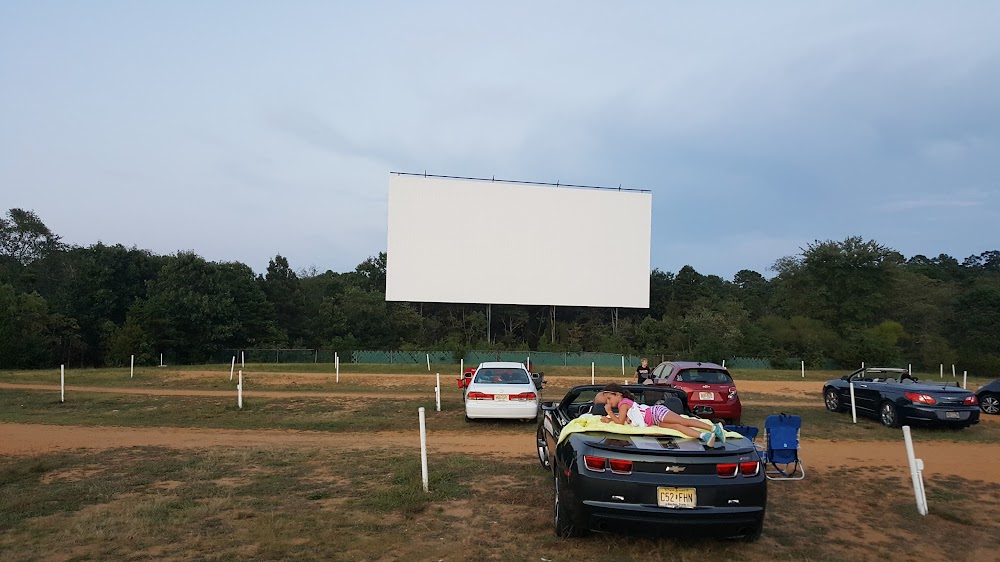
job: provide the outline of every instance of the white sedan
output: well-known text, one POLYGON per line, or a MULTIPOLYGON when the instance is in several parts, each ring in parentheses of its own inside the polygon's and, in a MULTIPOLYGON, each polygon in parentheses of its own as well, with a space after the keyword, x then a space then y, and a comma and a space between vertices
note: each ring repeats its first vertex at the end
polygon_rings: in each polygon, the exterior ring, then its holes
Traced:
POLYGON ((529 373, 523 364, 511 362, 488 362, 480 364, 465 391, 465 401, 466 419, 470 421, 474 419, 519 419, 525 421, 535 420, 538 413, 538 403, 539 393, 529 373))

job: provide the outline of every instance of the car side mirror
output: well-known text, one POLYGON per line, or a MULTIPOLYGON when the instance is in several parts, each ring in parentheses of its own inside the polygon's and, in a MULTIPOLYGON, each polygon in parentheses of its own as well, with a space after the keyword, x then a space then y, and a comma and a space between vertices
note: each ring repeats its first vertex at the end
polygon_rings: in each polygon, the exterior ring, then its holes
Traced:
POLYGON ((849 375, 845 375, 840 378, 845 381, 849 381, 850 380, 850 376, 849 375))

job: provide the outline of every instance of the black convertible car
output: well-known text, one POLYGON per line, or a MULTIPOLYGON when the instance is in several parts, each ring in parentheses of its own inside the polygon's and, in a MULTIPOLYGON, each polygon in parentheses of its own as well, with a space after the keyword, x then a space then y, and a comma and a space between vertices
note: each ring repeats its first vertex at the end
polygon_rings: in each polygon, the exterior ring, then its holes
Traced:
POLYGON ((981 387, 976 391, 976 395, 979 401, 982 412, 994 415, 1000 414, 1000 379, 997 379, 981 387))
MULTIPOLYGON (((562 537, 581 536, 592 530, 601 531, 624 527, 645 532, 657 530, 667 533, 688 534, 694 529, 707 534, 737 537, 753 542, 761 536, 767 497, 766 480, 760 457, 752 442, 744 437, 709 446, 696 439, 648 435, 630 435, 598 430, 568 433, 560 442, 560 433, 574 418, 591 413, 601 386, 586 385, 572 388, 559 403, 543 402, 537 433, 538 454, 542 466, 552 471, 555 491, 554 510, 555 534, 562 537)), ((683 390, 634 385, 624 387, 637 396, 637 402, 649 405, 662 403, 675 412, 690 414, 683 390)), ((597 404, 594 413, 603 414, 603 404, 597 404)))
POLYGON ((824 401, 827 409, 834 412, 845 412, 850 410, 850 383, 854 384, 855 406, 858 414, 874 417, 887 427, 899 427, 906 424, 936 424, 959 428, 966 427, 979 422, 978 400, 972 392, 953 385, 920 382, 916 377, 912 377, 906 369, 876 368, 860 369, 839 379, 827 381, 823 387, 824 401))

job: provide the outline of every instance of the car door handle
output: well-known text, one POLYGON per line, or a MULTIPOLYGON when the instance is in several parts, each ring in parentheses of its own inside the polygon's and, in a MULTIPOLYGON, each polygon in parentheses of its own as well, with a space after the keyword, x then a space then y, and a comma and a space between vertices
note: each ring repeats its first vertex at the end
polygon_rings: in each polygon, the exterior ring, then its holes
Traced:
POLYGON ((859 388, 867 388, 867 385, 858 385, 859 388))

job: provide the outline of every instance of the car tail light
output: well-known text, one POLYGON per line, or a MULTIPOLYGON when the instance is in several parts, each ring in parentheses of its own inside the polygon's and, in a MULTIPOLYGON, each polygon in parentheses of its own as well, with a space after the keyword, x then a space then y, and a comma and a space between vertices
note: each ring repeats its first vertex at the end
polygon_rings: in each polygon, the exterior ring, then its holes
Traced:
POLYGON ((737 474, 739 470, 739 465, 736 463, 726 463, 722 464, 717 464, 717 473, 719 477, 726 478, 734 478, 737 474))
POLYGON ((468 392, 467 399, 472 400, 493 400, 494 396, 490 394, 472 391, 474 392, 468 392))
POLYGON ((592 471, 600 472, 604 472, 606 469, 606 459, 601 457, 597 457, 585 456, 584 459, 586 468, 592 471))
POLYGON ((929 395, 915 392, 906 392, 905 395, 907 399, 914 403, 933 405, 937 403, 936 399, 929 395))
POLYGON ((976 395, 969 395, 963 400, 963 404, 968 405, 978 405, 979 401, 976 395))
POLYGON ((748 477, 756 476, 759 471, 760 463, 756 462, 744 462, 739 464, 739 468, 740 472, 743 476, 748 477))
POLYGON ((632 471, 632 461, 615 459, 610 459, 609 461, 610 467, 612 472, 616 474, 630 474, 632 471))
POLYGON ((737 396, 737 391, 736 387, 731 387, 729 390, 728 399, 731 400, 735 399, 737 396))
POLYGON ((510 395, 508 399, 513 400, 528 401, 536 399, 536 394, 533 392, 527 392, 514 395, 510 395))

